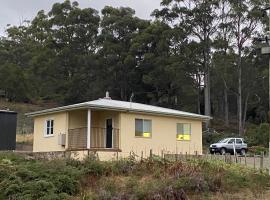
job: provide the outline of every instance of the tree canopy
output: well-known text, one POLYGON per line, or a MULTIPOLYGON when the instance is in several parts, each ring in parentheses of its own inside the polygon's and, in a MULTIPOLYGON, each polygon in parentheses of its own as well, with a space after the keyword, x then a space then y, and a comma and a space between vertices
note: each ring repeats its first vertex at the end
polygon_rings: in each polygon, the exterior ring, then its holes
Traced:
POLYGON ((39 11, 33 21, 26 21, 20 26, 7 26, 6 35, 0 38, 0 94, 10 101, 32 102, 34 103, 52 101, 61 104, 69 104, 96 99, 104 96, 105 91, 109 91, 113 99, 129 101, 133 95, 133 101, 199 113, 213 116, 224 121, 227 127, 232 123, 238 122, 239 133, 245 133, 245 125, 247 121, 258 123, 267 122, 268 98, 268 70, 267 57, 261 55, 253 38, 260 36, 264 33, 268 18, 260 13, 268 1, 248 0, 237 1, 225 0, 161 0, 161 9, 154 9, 152 14, 153 20, 147 20, 136 17, 134 9, 126 7, 114 8, 110 6, 105 7, 99 12, 92 8, 80 8, 79 3, 66 0, 62 3, 55 3, 49 12, 39 11))

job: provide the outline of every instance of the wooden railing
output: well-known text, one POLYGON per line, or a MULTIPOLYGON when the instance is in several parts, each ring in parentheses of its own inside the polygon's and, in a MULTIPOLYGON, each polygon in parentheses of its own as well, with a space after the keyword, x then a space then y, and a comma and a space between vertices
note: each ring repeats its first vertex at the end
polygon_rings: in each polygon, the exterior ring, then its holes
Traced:
POLYGON ((77 128, 75 129, 69 129, 68 134, 68 149, 86 149, 87 147, 87 128, 77 128))
MULTIPOLYGON (((111 147, 108 146, 107 137, 107 128, 93 127, 91 128, 90 143, 90 148, 93 149, 119 149, 120 147, 119 141, 120 139, 120 133, 119 129, 113 128, 112 129, 112 140, 111 147)), ((72 150, 87 149, 87 128, 85 127, 83 128, 69 129, 68 134, 68 149, 72 150)))

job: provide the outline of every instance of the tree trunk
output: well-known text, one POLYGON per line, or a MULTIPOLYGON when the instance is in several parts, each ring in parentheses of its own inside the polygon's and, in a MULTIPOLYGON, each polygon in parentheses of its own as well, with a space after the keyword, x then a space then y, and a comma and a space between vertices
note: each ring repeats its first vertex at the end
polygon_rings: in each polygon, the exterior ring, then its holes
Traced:
MULTIPOLYGON (((204 73, 205 71, 204 83, 205 87, 204 88, 204 98, 205 102, 204 106, 205 110, 205 115, 210 116, 211 116, 211 111, 210 88, 210 74, 209 59, 210 55, 209 44, 209 38, 205 37, 206 45, 204 52, 204 73)), ((208 128, 210 124, 210 121, 207 121, 206 124, 206 128, 208 128)))
POLYGON ((198 72, 197 79, 198 86, 197 91, 197 110, 198 114, 201 114, 201 108, 200 110, 201 102, 200 98, 201 88, 201 77, 199 73, 198 72))
POLYGON ((243 127, 243 131, 245 129, 246 121, 246 115, 248 107, 249 91, 245 99, 244 109, 243 116, 243 123, 242 121, 243 127))
POLYGON ((198 92, 197 96, 198 94, 197 99, 197 110, 198 114, 201 114, 200 105, 201 104, 200 99, 200 88, 198 88, 198 92))
POLYGON ((227 89, 228 88, 224 87, 224 115, 225 127, 229 127, 229 113, 228 98, 228 94, 227 89))
POLYGON ((238 67, 238 94, 237 99, 238 111, 238 131, 239 135, 242 135, 243 130, 242 127, 242 79, 241 81, 242 77, 242 73, 241 60, 241 50, 239 50, 238 67))
MULTIPOLYGON (((211 115, 210 94, 210 71, 208 66, 207 65, 205 76, 205 80, 204 78, 205 84, 204 82, 205 86, 204 90, 205 106, 205 115, 209 116, 211 115)), ((207 127, 209 124, 210 123, 207 123, 207 127)))
MULTIPOLYGON (((238 56, 238 60, 237 64, 238 68, 238 93, 237 97, 238 113, 238 134, 241 135, 242 135, 242 99, 242 63, 242 49, 243 45, 241 41, 241 15, 238 15, 237 28, 237 40, 238 56)), ((239 1, 240 5, 241 8, 241 1, 239 1)))

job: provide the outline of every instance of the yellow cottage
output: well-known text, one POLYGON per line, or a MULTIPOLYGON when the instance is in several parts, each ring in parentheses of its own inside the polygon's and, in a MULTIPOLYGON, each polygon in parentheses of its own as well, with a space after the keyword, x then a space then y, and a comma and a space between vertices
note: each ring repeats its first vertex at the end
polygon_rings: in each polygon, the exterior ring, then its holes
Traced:
POLYGON ((154 106, 131 102, 112 100, 107 94, 105 98, 87 102, 66 106, 29 113, 27 115, 34 118, 34 133, 33 152, 40 152, 69 151, 77 151, 82 155, 86 155, 91 151, 97 152, 100 159, 106 160, 113 159, 116 155, 120 157, 126 157, 132 152, 138 155, 148 156, 151 149, 153 154, 168 153, 175 153, 202 154, 202 123, 212 118, 211 117, 170 109, 154 106))

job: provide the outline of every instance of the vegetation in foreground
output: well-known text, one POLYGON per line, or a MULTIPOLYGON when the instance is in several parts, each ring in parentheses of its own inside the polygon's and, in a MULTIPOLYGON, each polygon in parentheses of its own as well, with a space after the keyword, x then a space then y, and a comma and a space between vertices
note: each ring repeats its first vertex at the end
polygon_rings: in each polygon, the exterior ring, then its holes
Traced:
POLYGON ((0 199, 55 199, 81 199, 85 200, 92 199, 185 199, 192 199, 199 195, 201 198, 208 199, 218 194, 228 193, 233 194, 243 191, 247 191, 257 198, 265 192, 270 184, 270 178, 267 173, 260 171, 256 171, 236 165, 229 165, 219 161, 197 160, 190 160, 186 162, 171 162, 162 160, 158 158, 149 159, 138 162, 132 157, 123 160, 106 162, 99 161, 91 157, 81 161, 70 159, 36 160, 31 157, 13 154, 14 153, 0 153, 0 199))

